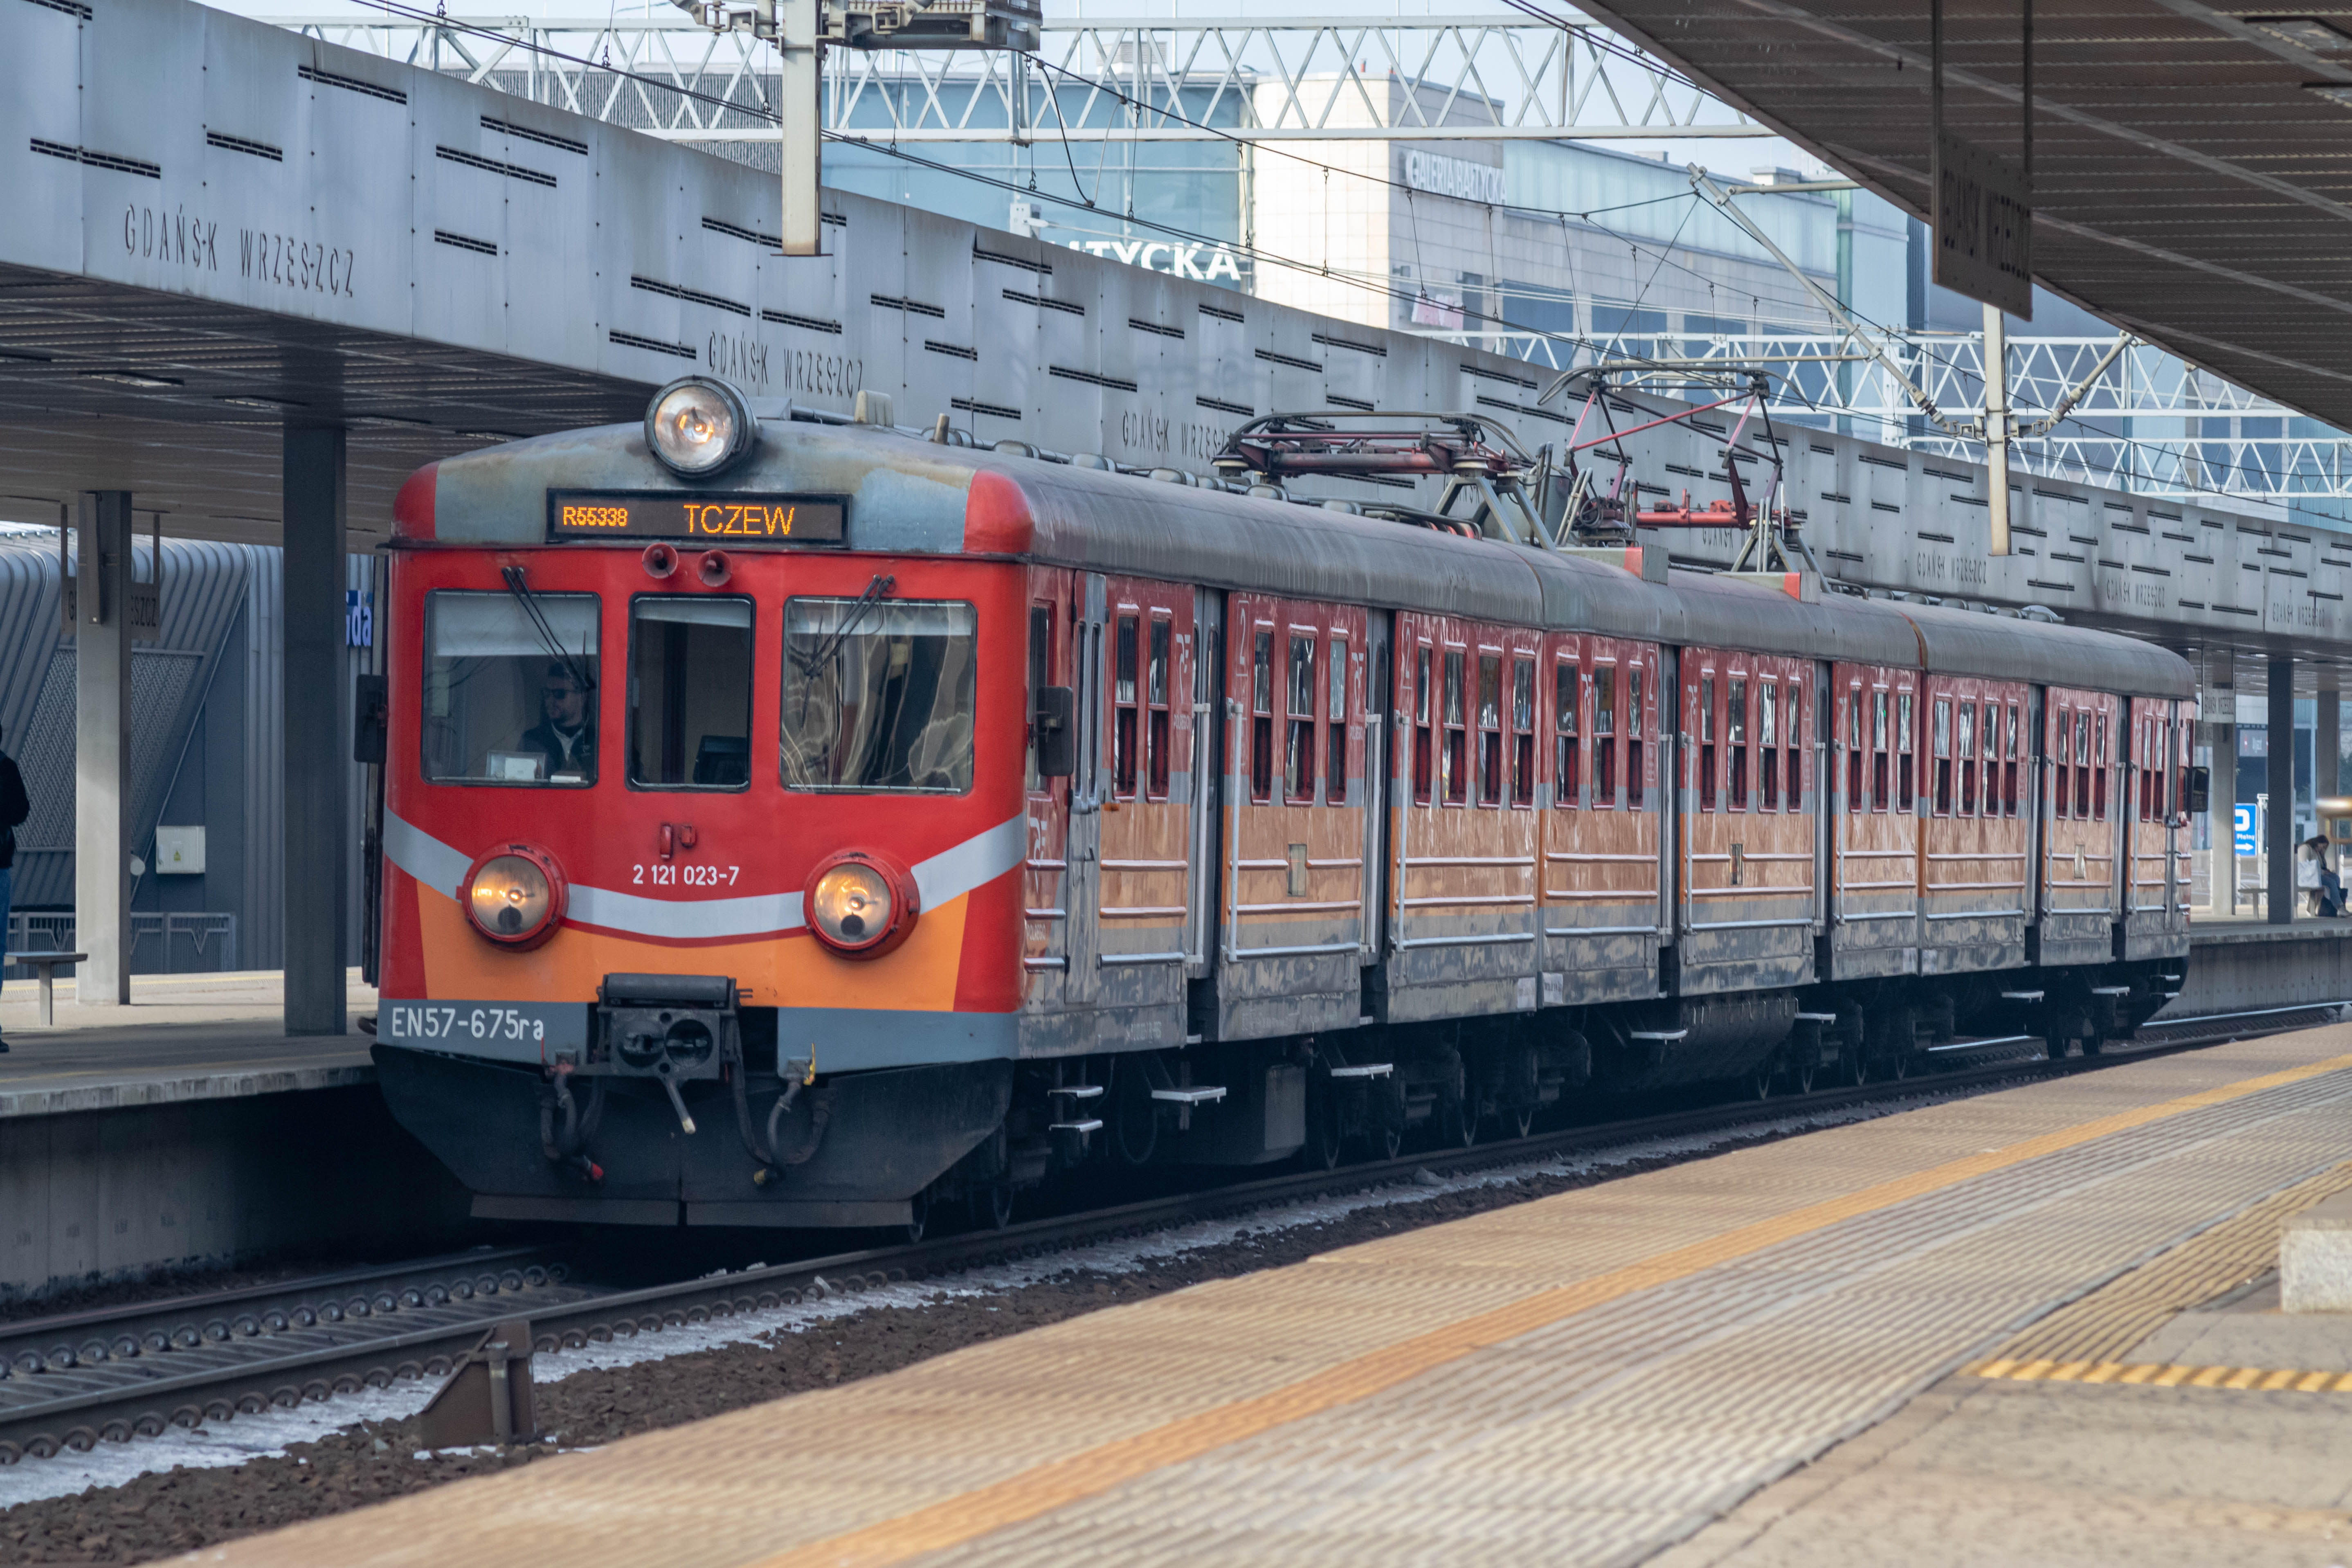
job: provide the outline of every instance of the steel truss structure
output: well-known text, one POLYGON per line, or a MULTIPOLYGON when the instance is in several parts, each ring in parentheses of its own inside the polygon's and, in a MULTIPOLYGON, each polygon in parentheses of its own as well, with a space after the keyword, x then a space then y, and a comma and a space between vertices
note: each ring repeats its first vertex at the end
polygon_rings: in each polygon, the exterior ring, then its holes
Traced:
MULTIPOLYGON (((1551 26, 1514 11, 1491 15, 1381 21, 1349 16, 1087 22, 1048 19, 1037 55, 982 50, 827 50, 824 132, 832 137, 891 142, 1302 141, 1388 139, 1428 141, 1756 137, 1772 134, 1616 36, 1580 19, 1551 26), (1393 74, 1418 90, 1376 91, 1393 74)), ((572 19, 388 16, 355 9, 351 14, 269 18, 278 26, 673 140, 773 142, 774 50, 748 31, 712 32, 685 14, 572 19)))
MULTIPOLYGON (((2012 458, 2034 472, 2158 497, 2229 497, 2278 506, 2294 500, 2352 499, 2352 438, 2150 346, 2134 342, 2085 389, 2083 384, 2116 342, 2113 338, 2011 337, 2007 359, 2012 411, 2022 420, 2047 414, 2078 393, 2071 413, 2041 436, 2012 441, 2012 458)), ((1619 338, 1604 343, 1505 330, 1424 334, 1563 370, 1610 363, 1628 381, 1664 382, 1749 368, 1772 372, 1774 420, 1840 431, 1889 445, 1981 463, 1983 446, 1936 429, 1890 372, 1843 337, 1803 334, 1703 337, 1664 335, 1619 338)), ((1937 409, 1958 419, 1980 419, 1984 381, 1981 333, 1884 334, 1881 340, 1937 409)))

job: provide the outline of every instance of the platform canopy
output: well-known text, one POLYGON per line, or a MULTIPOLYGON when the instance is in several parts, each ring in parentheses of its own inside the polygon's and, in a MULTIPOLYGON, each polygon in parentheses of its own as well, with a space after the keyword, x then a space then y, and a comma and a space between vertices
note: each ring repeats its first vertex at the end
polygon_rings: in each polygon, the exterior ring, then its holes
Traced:
MULTIPOLYGON (((2033 269, 2041 284, 2200 365, 2338 426, 2352 426, 2352 11, 2271 7, 2238 14, 2188 0, 2040 0, 2034 6, 2033 269)), ((1585 6, 1831 164, 1924 218, 1929 208, 1931 34, 1928 0, 1864 5, 1846 0, 1612 0, 1585 6)), ((2021 6, 2018 0, 1946 0, 1946 129, 2008 159, 2021 156, 2021 6)))

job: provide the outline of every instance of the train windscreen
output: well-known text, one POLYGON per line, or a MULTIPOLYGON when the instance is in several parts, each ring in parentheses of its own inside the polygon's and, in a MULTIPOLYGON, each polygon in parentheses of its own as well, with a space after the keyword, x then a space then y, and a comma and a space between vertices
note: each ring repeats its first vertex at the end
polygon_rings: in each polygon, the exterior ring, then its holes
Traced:
POLYGON ((596 595, 534 593, 529 605, 510 593, 442 590, 426 596, 425 698, 421 727, 422 771, 429 781, 470 784, 587 786, 597 775, 596 694, 599 666, 599 604, 596 595), (535 605, 544 626, 530 614, 535 605))
POLYGON ((639 595, 631 604, 629 780, 635 786, 667 789, 742 789, 748 784, 752 668, 753 607, 750 600, 698 595, 639 595))
POLYGON ((785 603, 781 766, 786 788, 867 792, 965 793, 972 784, 976 679, 976 617, 970 604, 799 596, 785 603))

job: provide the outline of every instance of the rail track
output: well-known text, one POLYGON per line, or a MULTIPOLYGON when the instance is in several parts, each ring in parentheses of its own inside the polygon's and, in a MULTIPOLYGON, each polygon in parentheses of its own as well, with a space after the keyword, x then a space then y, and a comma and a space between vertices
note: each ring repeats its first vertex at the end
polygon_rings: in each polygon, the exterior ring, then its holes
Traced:
POLYGON ((1529 1136, 1269 1177, 905 1245, 833 1255, 635 1289, 604 1288, 569 1278, 561 1258, 545 1247, 485 1250, 292 1282, 0 1326, 0 1465, 305 1403, 407 1379, 443 1376, 491 1321, 527 1317, 537 1350, 549 1352, 752 1313, 1260 1208, 1394 1184, 1422 1170, 1457 1173, 1659 1138, 1728 1131, 1785 1116, 2071 1074, 2232 1039, 2334 1022, 2345 1002, 2144 1025, 2137 1040, 2101 1057, 2050 1061, 2030 1036, 1960 1043, 1958 1054, 1993 1060, 1948 1059, 1931 1073, 1570 1126, 1529 1136))

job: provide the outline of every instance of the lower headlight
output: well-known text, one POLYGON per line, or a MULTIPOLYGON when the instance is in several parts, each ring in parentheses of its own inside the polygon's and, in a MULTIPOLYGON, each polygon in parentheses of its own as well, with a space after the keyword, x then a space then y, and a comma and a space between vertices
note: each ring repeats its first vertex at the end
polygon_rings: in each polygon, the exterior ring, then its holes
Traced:
POLYGON ((562 919, 566 891, 564 880, 551 857, 532 845, 512 844, 499 847, 482 857, 469 871, 463 889, 463 901, 469 920, 478 933, 501 945, 520 949, 535 946, 551 933, 562 919))
POLYGON ((911 881, 895 868, 866 854, 853 852, 837 856, 821 867, 807 887, 804 902, 808 926, 824 945, 846 956, 872 957, 897 946, 911 927, 918 912, 911 881))

